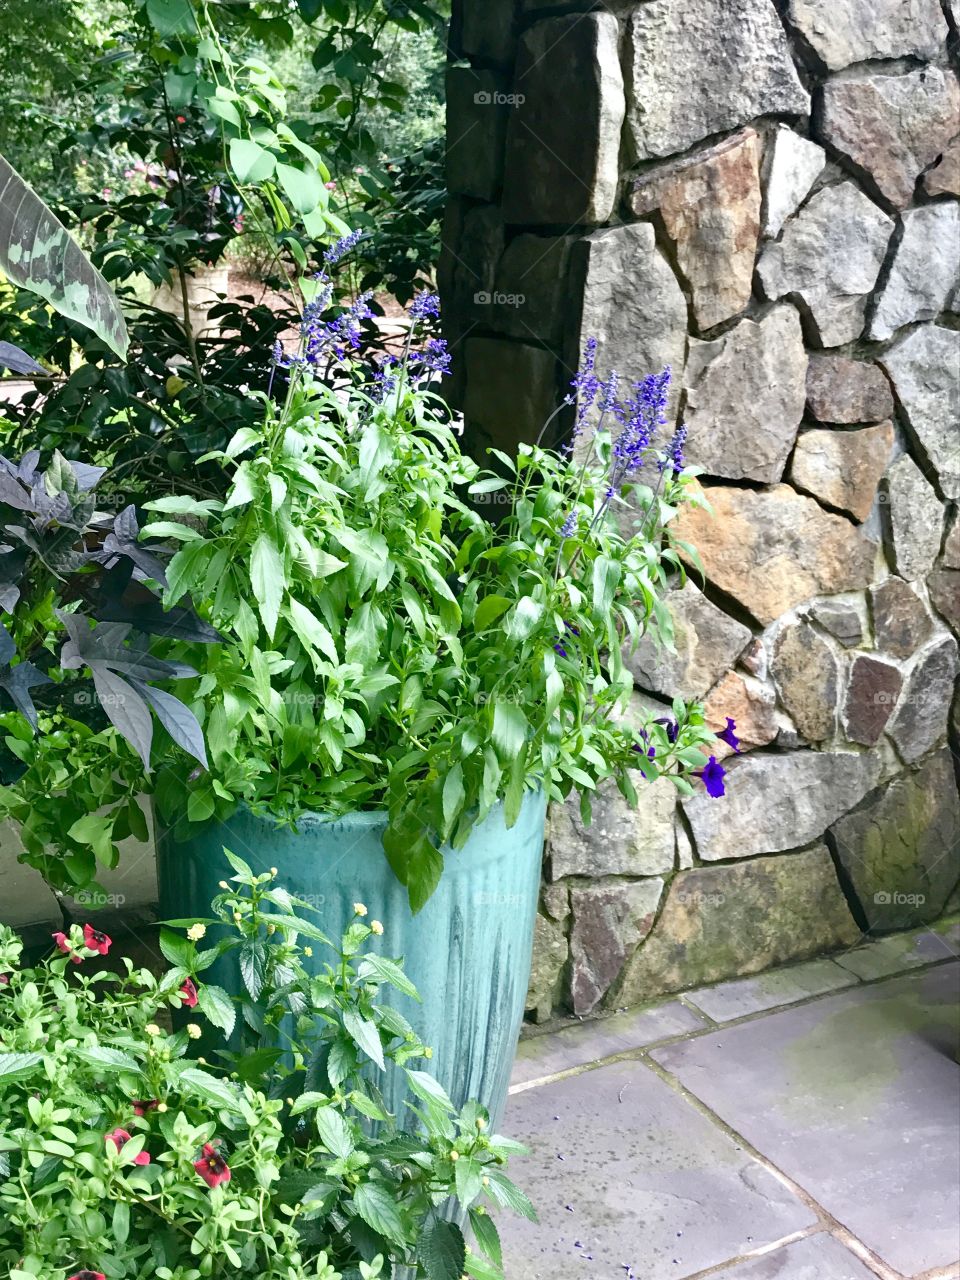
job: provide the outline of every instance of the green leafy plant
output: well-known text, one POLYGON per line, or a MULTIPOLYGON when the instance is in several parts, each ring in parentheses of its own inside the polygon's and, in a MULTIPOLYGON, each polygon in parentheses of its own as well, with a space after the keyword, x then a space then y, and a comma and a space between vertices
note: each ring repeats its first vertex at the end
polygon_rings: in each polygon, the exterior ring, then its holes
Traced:
POLYGON ((105 468, 68 461, 59 454, 41 471, 39 452, 31 451, 16 464, 0 456, 0 505, 5 540, 0 546, 0 722, 4 734, 0 763, 0 814, 20 822, 25 861, 39 868, 57 889, 88 887, 99 865, 116 865, 117 841, 131 834, 146 835, 145 821, 136 800, 151 761, 155 723, 197 763, 205 766, 206 754, 200 724, 186 705, 158 684, 195 675, 193 668, 158 657, 157 645, 173 636, 206 644, 218 639, 217 633, 186 606, 164 612, 157 594, 166 581, 164 545, 142 541, 135 505, 122 503, 119 513, 106 509, 116 492, 100 501, 96 490, 105 468))
MULTIPOLYGON (((267 400, 262 428, 240 430, 216 459, 231 476, 226 501, 214 504, 173 497, 148 504, 161 518, 144 532, 182 543, 170 566, 165 602, 173 608, 186 592, 226 640, 201 652, 186 644, 171 651, 201 672, 187 695, 205 727, 211 768, 197 777, 187 761, 160 774, 157 793, 163 821, 183 828, 244 803, 293 824, 304 811, 387 810, 386 855, 419 911, 442 875, 445 846, 462 847, 474 826, 501 800, 511 826, 528 790, 562 801, 576 787, 588 819, 591 791, 609 777, 636 804, 635 776, 669 776, 681 792, 692 790, 687 774, 710 766, 701 748, 713 740, 699 708, 675 704, 672 716, 625 720, 633 684, 621 650, 651 628, 669 635, 669 614, 661 599, 670 571, 683 571, 670 522, 693 492, 674 443, 653 438, 658 423, 642 421, 649 438, 624 461, 626 426, 611 437, 601 408, 597 434, 582 461, 535 446, 522 446, 517 461, 497 455, 506 477, 485 473, 460 451, 453 425, 428 387, 450 359, 437 339, 373 370, 349 361, 363 304, 328 320, 323 309, 330 289, 322 288, 305 316, 298 355, 278 358, 277 376, 290 374, 282 409, 267 400), (335 391, 313 379, 312 368, 334 363, 345 383, 335 391), (489 522, 471 504, 503 498, 501 521, 489 522)), ((436 312, 436 300, 424 294, 411 309, 417 324, 436 312)))
POLYGON ((52 212, 7 161, 0 155, 0 270, 12 283, 37 294, 63 314, 81 323, 121 357, 125 356, 128 344, 125 322, 113 291, 52 212))
POLYGON ((0 1261, 13 1280, 63 1280, 91 1275, 115 1280, 197 1280, 201 1277, 256 1277, 266 1280, 385 1280, 398 1264, 429 1280, 500 1277, 500 1243, 489 1208, 505 1207, 532 1216, 532 1207, 503 1171, 518 1144, 490 1133, 487 1113, 474 1103, 457 1111, 437 1081, 417 1065, 431 1055, 404 1020, 381 1001, 386 990, 413 991, 400 965, 366 949, 380 927, 357 914, 336 948, 303 915, 305 905, 228 853, 234 872, 207 921, 164 930, 160 944, 172 967, 158 977, 123 957, 118 974, 100 966, 112 939, 88 925, 55 935, 57 950, 34 969, 21 967, 22 945, 10 930, 0 926, 0 1261), (203 980, 216 958, 236 949, 263 959, 242 967, 246 988, 240 1011, 225 991, 203 980), (216 1063, 189 1055, 200 1036, 226 1037, 243 1026, 244 1052, 218 1050, 216 1063), (410 1093, 406 1117, 389 1114, 378 1082, 400 1072, 410 1093), (302 937, 329 952, 324 974, 311 977, 303 967, 302 937), (450 1196, 474 1226, 478 1250, 467 1249, 461 1230, 444 1212, 450 1196), (283 1055, 269 1033, 282 1019, 287 1032, 283 1055), (186 1025, 168 1030, 171 1013, 186 1025))

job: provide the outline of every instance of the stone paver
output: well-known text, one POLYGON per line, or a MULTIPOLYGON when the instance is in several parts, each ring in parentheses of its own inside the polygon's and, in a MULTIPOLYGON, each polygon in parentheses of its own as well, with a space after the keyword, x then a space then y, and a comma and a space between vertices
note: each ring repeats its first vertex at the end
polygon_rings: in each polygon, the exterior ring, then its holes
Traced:
POLYGON ((960 953, 960 947, 954 935, 957 931, 956 924, 951 931, 942 933, 931 930, 895 935, 858 947, 851 951, 835 957, 836 963, 866 981, 887 977, 911 969, 946 960, 960 953))
POLYGON ((678 1001, 671 1001, 602 1019, 564 1027, 558 1031, 531 1036, 522 1040, 518 1048, 512 1076, 514 1086, 586 1065, 678 1035, 706 1028, 705 1020, 678 1001))
POLYGON ((534 1224, 502 1219, 507 1280, 622 1280, 629 1270, 641 1280, 677 1280, 813 1226, 816 1216, 776 1178, 642 1062, 623 1061, 516 1094, 509 1104, 504 1130, 527 1145, 531 1154, 512 1163, 512 1173, 537 1205, 541 1222, 534 1224))
POLYGON ((793 1180, 890 1267, 909 1277, 955 1265, 960 1253, 960 1093, 955 1055, 960 965, 948 963, 926 971, 833 996, 651 1052, 651 1057, 793 1180))
POLYGON ((717 1275, 716 1280, 876 1280, 875 1273, 867 1268, 856 1256, 848 1251, 835 1237, 821 1233, 798 1241, 760 1257, 724 1270, 717 1275))
POLYGON ((730 981, 686 993, 685 999, 715 1021, 724 1022, 777 1007, 794 1003, 812 996, 827 993, 852 985, 857 980, 853 972, 846 971, 830 960, 818 960, 788 968, 774 970, 756 977, 730 981))

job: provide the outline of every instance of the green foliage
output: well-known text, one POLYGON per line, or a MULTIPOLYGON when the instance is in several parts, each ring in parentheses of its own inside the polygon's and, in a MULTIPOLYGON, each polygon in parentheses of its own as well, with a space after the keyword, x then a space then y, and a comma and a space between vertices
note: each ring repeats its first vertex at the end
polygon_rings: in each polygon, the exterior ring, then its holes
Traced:
POLYGON ((90 888, 99 867, 116 866, 118 841, 134 833, 145 839, 146 830, 136 798, 145 768, 149 773, 156 718, 168 740, 176 740, 201 767, 206 759, 201 728, 189 708, 156 683, 195 674, 191 668, 172 665, 157 656, 156 634, 190 636, 207 644, 218 635, 187 608, 164 612, 148 582, 165 583, 163 546, 141 543, 135 507, 125 504, 117 515, 98 507, 97 487, 104 468, 68 462, 58 453, 43 472, 35 450, 15 464, 0 456, 0 511, 6 540, 0 550, 0 797, 0 815, 20 822, 24 858, 59 889, 90 888))
POLYGON ((373 969, 365 947, 377 927, 355 917, 337 948, 323 941, 331 959, 322 977, 311 977, 303 967, 301 937, 317 938, 302 903, 228 852, 234 873, 211 909, 210 927, 191 921, 187 934, 165 929, 160 945, 173 967, 158 978, 123 958, 120 973, 100 969, 96 947, 111 944, 75 928, 36 969, 22 968, 22 943, 0 925, 0 1264, 17 1280, 60 1280, 81 1270, 105 1271, 112 1280, 192 1280, 255 1276, 262 1280, 377 1280, 403 1264, 425 1280, 457 1280, 468 1256, 460 1230, 438 1216, 449 1196, 476 1222, 481 1274, 499 1278, 498 1239, 486 1211, 508 1198, 525 1214, 533 1211, 502 1170, 517 1144, 488 1133, 488 1114, 474 1102, 457 1111, 433 1077, 412 1067, 431 1053, 381 1002, 385 987, 409 985, 397 963, 392 976, 373 969), (227 993, 203 980, 216 958, 253 950, 262 958, 256 970, 248 965, 233 1049, 218 1051, 216 1064, 189 1054, 207 1021, 215 1044, 231 1028, 236 1008, 227 993), (372 1064, 407 1074, 412 1100, 405 1118, 388 1115, 372 1064), (182 1030, 164 1031, 179 1008, 182 1030), (286 1053, 275 1049, 282 1021, 286 1053))
POLYGON ((13 283, 38 295, 62 314, 82 324, 119 356, 124 357, 128 346, 126 326, 117 300, 109 286, 52 212, 4 158, 0 155, 0 270, 13 283))
MULTIPOLYGON (((297 277, 326 229, 327 200, 366 232, 359 288, 387 288, 405 300, 437 260, 442 209, 442 5, 373 3, 363 0, 307 10, 304 20, 272 0, 245 5, 146 6, 127 0, 89 12, 68 0, 41 0, 64 9, 62 42, 49 30, 34 55, 42 64, 30 87, 42 98, 43 155, 57 157, 55 178, 48 178, 31 139, 10 138, 29 178, 35 173, 56 196, 58 212, 123 298, 131 336, 131 359, 125 365, 78 325, 53 315, 23 291, 5 290, 0 332, 60 375, 5 410, 20 426, 11 447, 58 448, 71 458, 94 447, 107 451, 131 488, 148 488, 173 475, 215 493, 218 473, 195 465, 201 454, 221 447, 252 410, 240 388, 262 384, 263 354, 297 320, 297 277), (199 330, 182 306, 178 317, 145 302, 154 287, 169 280, 176 291, 195 266, 224 260, 255 261, 264 288, 213 307, 209 330, 199 330)), ((19 35, 0 17, 0 48, 20 49, 19 35)), ((14 77, 0 95, 21 93, 14 77)))
POLYGON ((331 391, 295 362, 283 411, 266 402, 262 429, 243 428, 216 459, 231 477, 226 501, 208 506, 198 535, 193 500, 173 498, 149 505, 163 518, 144 532, 163 537, 180 514, 192 522, 170 567, 166 604, 173 608, 186 592, 226 640, 222 645, 173 647, 170 656, 197 667, 191 703, 205 727, 211 771, 197 778, 186 761, 161 778, 157 793, 163 820, 182 829, 244 803, 292 823, 305 811, 387 810, 386 855, 417 911, 437 886, 447 846, 462 847, 474 826, 500 801, 512 826, 527 791, 542 790, 557 801, 579 788, 584 814, 597 783, 610 776, 633 803, 638 768, 650 780, 665 773, 682 792, 692 789, 685 775, 707 763, 700 747, 711 740, 699 708, 675 707, 676 731, 664 720, 631 725, 625 718, 632 686, 621 650, 646 630, 669 630, 669 614, 661 600, 668 573, 681 568, 669 525, 692 479, 665 469, 657 493, 637 484, 609 500, 610 440, 601 433, 597 454, 582 464, 534 446, 522 446, 517 462, 498 456, 510 478, 484 473, 463 453, 437 399, 411 384, 417 365, 399 367, 385 395, 353 368, 354 386, 331 391), (474 502, 504 499, 505 518, 495 525, 478 515, 474 502))

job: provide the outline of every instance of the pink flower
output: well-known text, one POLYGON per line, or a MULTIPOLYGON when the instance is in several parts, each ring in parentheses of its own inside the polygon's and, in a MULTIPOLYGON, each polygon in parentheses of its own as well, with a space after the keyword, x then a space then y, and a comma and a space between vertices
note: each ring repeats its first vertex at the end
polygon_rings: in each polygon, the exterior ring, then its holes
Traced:
POLYGON ((142 1117, 159 1107, 159 1101, 155 1099, 149 1100, 134 1100, 132 1104, 136 1117, 142 1117))
POLYGON ((105 1274, 101 1272, 95 1272, 91 1270, 82 1270, 67 1278, 70 1280, 106 1280, 105 1274))
POLYGON ((74 952, 67 936, 62 932, 54 932, 52 936, 59 950, 70 957, 71 961, 75 964, 80 964, 83 958, 74 952))
MULTIPOLYGON (((111 1133, 105 1136, 107 1142, 113 1142, 116 1147, 117 1151, 122 1150, 123 1146, 130 1140, 131 1136, 126 1130, 118 1128, 111 1133)), ((141 1151, 134 1159, 133 1164, 140 1166, 144 1166, 151 1163, 151 1156, 145 1151, 141 1151)))
POLYGON ((202 1158, 193 1164, 196 1171, 209 1187, 214 1188, 231 1180, 231 1172, 226 1162, 217 1152, 214 1146, 208 1143, 204 1145, 202 1158))
POLYGON ((198 994, 197 989, 192 980, 188 978, 183 983, 179 989, 183 1006, 187 1008, 194 1008, 198 1003, 198 994))
POLYGON ((95 929, 89 924, 84 924, 83 929, 84 945, 90 950, 105 956, 108 952, 113 940, 107 935, 95 929))

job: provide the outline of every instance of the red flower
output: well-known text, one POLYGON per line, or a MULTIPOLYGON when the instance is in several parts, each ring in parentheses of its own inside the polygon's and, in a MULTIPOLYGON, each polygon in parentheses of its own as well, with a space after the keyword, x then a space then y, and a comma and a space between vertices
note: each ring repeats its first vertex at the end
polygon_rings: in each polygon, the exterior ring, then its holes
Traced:
POLYGON ((186 117, 182 115, 179 115, 176 117, 177 123, 181 124, 186 123, 186 117))
MULTIPOLYGON (((113 1142, 119 1152, 132 1136, 125 1130, 118 1128, 111 1133, 104 1136, 107 1142, 113 1142)), ((134 1165, 144 1166, 151 1162, 151 1157, 147 1152, 143 1151, 134 1157, 134 1165)))
POLYGON ((4 986, 9 985, 10 979, 9 975, 4 973, 5 974, 0 974, 0 986, 4 986))
POLYGON ((68 1278, 68 1280, 106 1280, 105 1274, 101 1272, 96 1272, 89 1270, 83 1270, 68 1278))
POLYGON ((108 952, 113 940, 107 935, 95 929, 89 924, 84 924, 83 930, 84 945, 90 950, 105 956, 108 952))
POLYGON ((204 1145, 202 1158, 193 1164, 196 1171, 209 1187, 214 1188, 223 1183, 229 1182, 231 1178, 231 1172, 225 1160, 219 1155, 214 1147, 209 1143, 204 1145))
POLYGON ((198 1003, 198 994, 197 989, 192 980, 188 978, 183 983, 179 989, 183 1006, 189 1008, 194 1008, 198 1003))
POLYGON ((134 1100, 132 1104, 136 1116, 141 1117, 158 1108, 159 1104, 159 1100, 154 1099, 150 1100, 134 1100))
POLYGON ((74 964, 80 964, 83 958, 74 953, 67 937, 63 932, 56 932, 51 935, 60 951, 69 956, 74 964))

